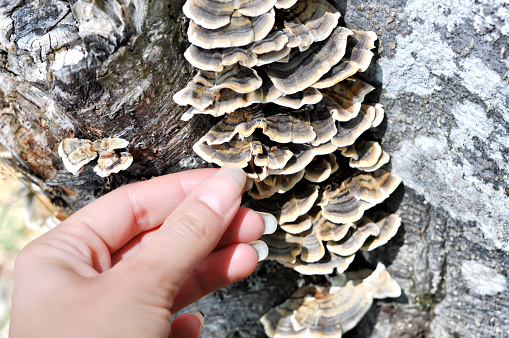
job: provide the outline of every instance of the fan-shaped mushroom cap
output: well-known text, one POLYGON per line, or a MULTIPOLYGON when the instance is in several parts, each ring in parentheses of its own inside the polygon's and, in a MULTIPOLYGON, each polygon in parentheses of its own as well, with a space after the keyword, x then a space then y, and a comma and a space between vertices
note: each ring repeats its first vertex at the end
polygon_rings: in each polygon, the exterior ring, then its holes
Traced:
POLYGON ((346 47, 347 36, 354 34, 349 30, 342 27, 337 27, 333 32, 331 36, 323 43, 312 44, 309 49, 304 52, 292 51, 288 63, 275 63, 269 64, 264 67, 268 75, 278 90, 287 95, 296 93, 309 87, 317 81, 337 63, 339 62, 345 53, 346 47))
POLYGON ((272 84, 270 81, 266 82, 264 81, 261 87, 252 92, 246 93, 247 94, 238 93, 230 89, 222 89, 216 97, 214 103, 210 106, 202 110, 194 108, 189 109, 186 113, 182 115, 181 119, 185 121, 189 120, 196 114, 208 114, 217 117, 234 111, 237 109, 249 106, 256 103, 265 103, 274 101, 277 98, 282 95, 272 84))
POLYGON ((277 1, 278 0, 191 0, 187 0, 183 7, 183 11, 186 16, 201 26, 208 29, 216 29, 228 25, 233 14, 236 13, 243 16, 256 17, 261 15, 267 12, 273 8, 277 1))
POLYGON ((269 253, 267 257, 269 259, 276 260, 280 262, 295 262, 297 256, 301 254, 302 248, 303 237, 299 236, 295 236, 286 232, 282 231, 277 231, 270 235, 266 235, 262 236, 261 240, 265 242, 269 248, 269 253))
POLYGON ((255 70, 237 64, 225 68, 220 72, 200 71, 186 87, 178 92, 173 97, 174 101, 180 105, 191 105, 197 109, 203 110, 212 105, 219 93, 223 89, 230 89, 235 92, 244 94, 252 92, 261 87, 262 81, 255 70))
POLYGON ((296 4, 298 0, 277 0, 275 7, 279 9, 287 9, 291 7, 296 4))
MULTIPOLYGON (((375 117, 375 109, 371 106, 366 105, 362 105, 360 111, 357 116, 350 120, 346 122, 339 122, 336 127, 338 131, 331 140, 333 144, 339 147, 343 147, 350 146, 351 149, 357 149, 353 145, 354 143, 361 134, 370 128, 375 117)), ((350 154, 350 150, 346 153, 350 154)), ((350 157, 350 156, 343 154, 345 156, 350 157)))
POLYGON ((344 80, 328 88, 324 89, 327 93, 331 92, 336 94, 336 95, 354 103, 360 102, 364 101, 365 96, 375 89, 374 87, 367 83, 357 78, 352 77, 344 80))
POLYGON ((398 176, 387 171, 381 169, 370 174, 363 174, 351 177, 345 181, 349 190, 353 195, 362 200, 377 204, 382 202, 384 200, 398 187, 401 182, 401 178, 398 176))
POLYGON ((373 54, 370 50, 375 47, 374 43, 377 39, 376 33, 369 31, 358 31, 352 30, 354 38, 356 42, 355 46, 346 54, 345 58, 338 63, 326 74, 318 81, 312 85, 312 87, 319 88, 325 88, 330 87, 337 83, 342 81, 360 71, 361 72, 365 71, 370 65, 373 54))
POLYGON ((331 141, 332 137, 337 134, 337 130, 335 122, 329 110, 327 109, 321 109, 324 107, 320 105, 316 105, 311 113, 311 124, 316 134, 316 138, 311 143, 314 147, 325 143, 331 141))
POLYGON ((399 177, 389 172, 383 170, 379 170, 371 174, 365 174, 354 176, 346 180, 338 187, 333 187, 332 190, 324 192, 322 202, 321 200, 322 214, 326 219, 335 223, 342 223, 355 222, 361 218, 365 210, 370 208, 386 199, 397 187, 401 181, 399 177))
POLYGON ((305 169, 305 178, 309 181, 316 183, 322 182, 329 178, 331 174, 337 171, 339 167, 336 161, 336 158, 334 154, 327 154, 329 155, 316 156, 312 161, 305 169))
POLYGON ((379 143, 374 141, 365 141, 361 141, 349 146, 341 152, 344 157, 350 157, 350 166, 354 168, 361 167, 370 167, 376 165, 382 155, 382 149, 379 143))
POLYGON ((305 110, 299 112, 270 114, 266 116, 260 107, 255 106, 251 108, 239 109, 232 113, 227 115, 208 132, 204 137, 209 145, 215 145, 227 142, 231 140, 238 134, 242 138, 251 136, 257 129, 261 129, 262 133, 268 136, 270 140, 280 143, 304 143, 312 141, 316 136, 310 123, 309 113, 305 110))
POLYGON ((367 239, 361 249, 364 250, 370 251, 383 245, 387 243, 391 238, 395 236, 401 224, 401 218, 396 214, 387 214, 383 212, 376 212, 372 217, 380 229, 380 234, 376 237, 367 239))
POLYGON ((118 149, 126 148, 129 144, 130 143, 126 140, 121 138, 103 138, 103 139, 95 141, 93 144, 95 149, 100 152, 103 151, 112 151, 118 149))
POLYGON ((268 212, 275 216, 278 221, 278 224, 282 224, 295 221, 300 216, 308 212, 314 204, 318 197, 319 187, 316 185, 306 184, 302 184, 283 194, 277 194, 267 199, 261 200, 252 200, 246 205, 258 211, 268 212))
POLYGON ((263 152, 255 155, 253 162, 256 166, 278 170, 284 167, 288 161, 294 154, 284 146, 279 145, 270 147, 270 148, 265 145, 262 145, 263 152))
POLYGON ((241 140, 235 139, 223 144, 215 145, 209 145, 204 138, 200 140, 193 146, 193 150, 201 157, 209 163, 214 163, 220 166, 227 164, 234 164, 240 167, 246 167, 248 162, 252 159, 253 155, 257 155, 263 153, 263 145, 258 141, 253 141, 251 137, 241 140))
POLYGON ((337 224, 329 221, 324 217, 323 217, 321 212, 313 219, 313 223, 317 230, 317 236, 320 240, 325 241, 338 241, 344 238, 348 233, 350 229, 356 227, 355 223, 351 222, 343 224, 337 224))
POLYGON ((237 63, 250 68, 277 61, 287 56, 290 52, 290 48, 286 46, 288 42, 288 37, 281 31, 274 31, 263 39, 252 43, 244 47, 235 47, 223 49, 206 49, 191 45, 184 54, 185 58, 194 66, 202 70, 214 71, 218 72, 227 66, 231 66, 237 63))
POLYGON ((349 191, 347 186, 344 181, 342 185, 326 194, 324 192, 324 203, 322 206, 322 215, 328 220, 335 223, 344 223, 353 222, 361 218, 365 210, 366 210, 374 206, 376 204, 361 200, 349 191))
POLYGON ((302 243, 302 251, 300 255, 300 259, 304 262, 311 263, 319 261, 325 254, 325 248, 323 242, 317 238, 316 234, 316 230, 317 229, 313 228, 301 234, 303 236, 302 243))
POLYGON ((301 0, 294 6, 289 9, 285 17, 284 29, 290 33, 290 40, 297 40, 289 42, 292 47, 299 47, 301 52, 306 50, 314 42, 322 41, 329 37, 336 26, 340 17, 340 13, 332 6, 324 0, 301 0))
POLYGON ((297 144, 292 146, 291 149, 293 155, 288 161, 284 168, 279 170, 275 170, 269 169, 266 174, 269 175, 289 175, 297 172, 302 170, 312 161, 315 156, 320 155, 325 155, 334 152, 337 148, 330 142, 318 146, 314 147, 308 144, 297 144))
POLYGON ((252 42, 261 40, 268 35, 275 23, 275 14, 273 8, 268 12, 260 15, 253 18, 244 16, 237 11, 232 14, 230 18, 230 22, 226 25, 216 29, 206 29, 192 21, 190 22, 188 32, 189 41, 195 45, 207 49, 237 47, 247 45, 252 42))
POLYGON ((304 170, 303 170, 294 174, 287 175, 283 175, 271 176, 275 178, 272 184, 267 183, 269 177, 260 181, 254 180, 254 187, 248 192, 250 196, 256 199, 261 199, 268 198, 277 193, 281 194, 286 192, 291 189, 303 178, 304 174, 304 170))
POLYGON ((397 281, 393 280, 383 265, 379 263, 376 270, 363 280, 354 282, 350 280, 340 287, 331 287, 307 286, 298 290, 285 302, 268 311, 260 320, 263 325, 267 335, 274 338, 291 337, 341 337, 342 333, 347 332, 356 326, 371 306, 374 298, 397 297, 402 293, 397 281))
POLYGON ((91 141, 83 139, 71 138, 66 138, 61 141, 58 147, 58 153, 62 160, 66 170, 74 174, 74 175, 78 175, 81 171, 84 165, 95 159, 97 156, 97 152, 91 141))
POLYGON ((361 166, 357 166, 356 168, 363 171, 370 172, 376 171, 384 165, 388 163, 390 159, 390 155, 386 152, 383 149, 380 157, 376 163, 374 165, 365 167, 361 166))
POLYGON ((361 285, 362 285, 368 290, 367 295, 377 299, 381 299, 389 297, 393 298, 401 296, 401 289, 399 285, 390 275, 386 268, 382 263, 378 263, 377 267, 373 273, 362 281, 361 285))
POLYGON ((94 171, 98 175, 102 177, 106 177, 113 173, 118 173, 119 171, 127 169, 131 165, 133 161, 133 157, 127 152, 121 152, 119 157, 114 151, 101 151, 98 160, 97 159, 98 164, 94 167, 94 171))
POLYGON ((283 262, 279 262, 282 264, 293 269, 298 272, 305 275, 320 275, 331 274, 335 269, 340 273, 346 270, 351 263, 354 259, 355 255, 345 257, 334 254, 327 251, 322 259, 317 262, 309 263, 305 262, 297 256, 295 263, 283 262))
POLYGON ((322 93, 314 88, 307 88, 302 91, 292 94, 286 95, 282 95, 272 102, 285 107, 293 108, 294 109, 298 109, 304 105, 309 104, 315 104, 321 101, 323 97, 322 93))
POLYGON ((373 222, 368 217, 364 217, 357 221, 355 230, 351 230, 351 234, 345 237, 339 242, 333 241, 327 242, 327 248, 329 251, 342 256, 348 256, 356 253, 364 244, 367 239, 371 236, 378 236, 380 233, 380 228, 373 222))
POLYGON ((378 103, 374 105, 375 113, 375 118, 373 122, 372 123, 372 127, 378 127, 381 123, 383 120, 384 116, 384 112, 383 105, 382 105, 378 103))
POLYGON ((301 216, 295 221, 290 223, 286 223, 280 226, 281 229, 288 233, 293 234, 299 234, 307 230, 311 229, 312 225, 313 227, 313 222, 311 218, 308 214, 306 214, 301 216))

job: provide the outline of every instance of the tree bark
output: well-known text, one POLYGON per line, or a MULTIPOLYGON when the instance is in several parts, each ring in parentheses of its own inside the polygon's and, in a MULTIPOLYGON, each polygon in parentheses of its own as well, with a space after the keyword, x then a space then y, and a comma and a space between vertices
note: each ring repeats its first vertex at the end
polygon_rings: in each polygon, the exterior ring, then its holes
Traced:
MULTIPOLYGON (((405 185, 389 202, 393 208, 398 207, 404 222, 399 234, 388 244, 365 256, 368 261, 382 261, 403 288, 405 294, 396 300, 377 302, 358 327, 344 336, 355 337, 427 336, 442 337, 481 337, 509 335, 508 257, 509 245, 509 87, 508 82, 509 6, 506 2, 486 1, 449 1, 380 0, 375 2, 330 0, 342 13, 345 25, 351 29, 373 30, 379 34, 378 59, 362 77, 379 88, 372 96, 386 107, 384 148, 392 154, 392 171, 402 177, 405 185)), ((196 115, 190 122, 179 121, 186 108, 175 104, 171 97, 191 79, 193 71, 182 55, 188 45, 186 34, 188 21, 180 11, 185 0, 71 0, 4 0, 0 5, 0 142, 14 154, 11 165, 43 189, 53 202, 71 213, 118 186, 159 175, 208 165, 191 152, 191 145, 212 126, 214 118, 196 115), (95 139, 113 136, 121 137, 131 142, 128 149, 135 161, 128 170, 104 179, 97 176, 88 165, 78 177, 65 170, 56 150, 61 139, 68 137, 95 139)), ((264 337, 258 318, 271 307, 280 303, 298 286, 300 275, 273 262, 264 262, 249 279, 215 293, 192 306, 205 314, 204 337, 264 337)))

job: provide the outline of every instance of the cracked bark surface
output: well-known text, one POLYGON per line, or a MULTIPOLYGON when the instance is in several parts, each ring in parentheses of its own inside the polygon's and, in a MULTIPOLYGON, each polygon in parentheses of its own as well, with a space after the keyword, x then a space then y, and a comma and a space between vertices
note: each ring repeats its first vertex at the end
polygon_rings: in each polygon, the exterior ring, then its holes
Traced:
MULTIPOLYGON (((452 0, 446 4, 438 0, 420 2, 416 0, 340 1, 329 1, 340 10, 347 28, 378 31, 381 42, 378 47, 379 59, 362 77, 378 88, 371 96, 387 108, 383 148, 392 154, 392 171, 402 177, 404 184, 390 201, 390 208, 398 208, 403 220, 402 229, 392 241, 363 257, 368 262, 383 261, 404 290, 404 295, 396 300, 376 302, 361 323, 345 337, 497 337, 509 335, 508 257, 509 243, 509 109, 508 59, 509 31, 507 13, 509 5, 504 2, 452 0)), ((162 174, 204 166, 203 162, 192 153, 191 146, 214 122, 214 118, 199 116, 186 123, 179 120, 185 109, 176 105, 170 97, 190 80, 193 71, 184 58, 187 22, 180 11, 184 1, 104 0, 92 2, 81 0, 0 1, 0 142, 15 155, 11 165, 44 190, 56 204, 71 212, 120 185, 162 174), (65 171, 56 150, 60 139, 71 136, 93 139, 117 135, 130 141, 129 151, 136 159, 130 169, 105 180, 95 175, 89 166, 76 178, 65 171)), ((302 276, 273 262, 263 262, 251 277, 205 298, 191 307, 205 313, 204 337, 264 337, 258 318, 271 307, 280 303, 294 291, 302 276)))

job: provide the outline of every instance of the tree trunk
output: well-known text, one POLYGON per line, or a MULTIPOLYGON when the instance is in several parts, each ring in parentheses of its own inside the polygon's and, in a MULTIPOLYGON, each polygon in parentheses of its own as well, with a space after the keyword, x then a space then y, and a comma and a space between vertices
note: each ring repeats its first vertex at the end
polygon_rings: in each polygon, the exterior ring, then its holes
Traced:
MULTIPOLYGON (((362 76, 380 89, 375 95, 385 107, 386 114, 384 146, 392 155, 392 171, 402 177, 405 185, 390 202, 398 208, 404 222, 399 234, 390 243, 366 255, 367 260, 382 260, 403 288, 405 295, 392 302, 377 302, 358 327, 344 336, 355 337, 427 336, 444 337, 481 337, 509 335, 508 257, 509 243, 509 89, 508 81, 509 3, 498 1, 449 1, 380 0, 375 2, 332 0, 349 28, 376 31, 380 36, 379 60, 362 76)), ((208 116, 196 116, 188 122, 179 121, 186 108, 175 105, 171 96, 191 79, 193 70, 182 56, 188 45, 186 34, 188 22, 181 10, 184 0, 71 0, 2 0, 0 6, 0 142, 13 153, 11 165, 40 187, 59 206, 70 213, 118 186, 163 174, 205 166, 205 162, 192 153, 191 146, 215 122, 208 116), (68 137, 95 139, 113 136, 121 137, 131 142, 128 149, 135 159, 129 169, 105 179, 98 177, 88 165, 78 177, 65 170, 56 150, 61 139, 68 137)), ((204 337, 264 337, 258 318, 271 307, 280 303, 297 287, 300 275, 273 262, 262 263, 250 278, 211 295, 190 307, 205 313, 204 337)))

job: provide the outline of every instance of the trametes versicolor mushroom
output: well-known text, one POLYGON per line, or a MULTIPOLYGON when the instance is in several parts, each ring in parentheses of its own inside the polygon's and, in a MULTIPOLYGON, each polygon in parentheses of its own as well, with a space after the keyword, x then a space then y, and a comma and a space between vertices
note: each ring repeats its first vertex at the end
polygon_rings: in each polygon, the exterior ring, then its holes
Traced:
POLYGON ((269 336, 277 338, 286 337, 331 337, 338 338, 355 326, 370 308, 374 299, 400 296, 401 292, 400 286, 391 277, 383 264, 379 263, 374 271, 361 271, 354 273, 344 273, 332 279, 332 285, 319 286, 313 285, 304 287, 298 290, 286 301, 267 312, 260 320, 269 336))
POLYGON ((62 160, 66 169, 75 175, 77 175, 82 171, 85 164, 97 159, 97 164, 94 168, 94 172, 101 177, 106 177, 113 173, 117 173, 128 168, 132 164, 133 159, 129 152, 124 151, 118 154, 115 150, 126 148, 130 142, 120 138, 106 138, 93 142, 87 139, 67 138, 60 142, 58 149, 58 153, 62 160))
POLYGON ((372 273, 347 271, 358 251, 370 251, 388 242, 396 233, 401 223, 400 217, 373 208, 389 197, 401 182, 400 178, 382 168, 391 159, 378 142, 367 139, 367 131, 380 125, 384 117, 383 105, 366 103, 365 98, 375 87, 353 76, 368 69, 377 34, 338 26, 340 13, 325 0, 187 0, 183 13, 191 19, 188 34, 191 44, 183 56, 199 71, 186 87, 174 95, 175 103, 191 106, 181 119, 187 120, 198 114, 222 116, 221 120, 194 145, 193 150, 206 161, 217 165, 234 164, 244 168, 251 181, 245 200, 248 207, 274 215, 278 221, 278 231, 262 238, 269 247, 269 257, 303 274, 345 279, 343 285, 322 289, 316 286, 300 290, 288 301, 270 311, 262 319, 267 335, 279 337, 337 337, 354 327, 370 306, 374 298, 397 297, 401 290, 382 265, 372 273))

